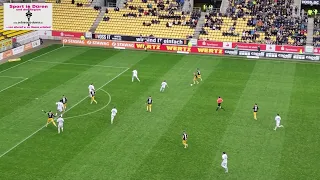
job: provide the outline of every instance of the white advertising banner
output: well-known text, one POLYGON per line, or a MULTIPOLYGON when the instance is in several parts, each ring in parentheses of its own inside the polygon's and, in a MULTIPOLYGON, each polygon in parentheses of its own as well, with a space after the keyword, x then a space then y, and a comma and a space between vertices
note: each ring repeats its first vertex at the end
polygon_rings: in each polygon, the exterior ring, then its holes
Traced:
POLYGON ((39 33, 36 31, 35 31, 19 36, 16 37, 16 42, 21 43, 19 44, 24 44, 29 42, 34 41, 38 39, 39 39, 39 33))
POLYGON ((4 6, 4 20, 3 25, 4 30, 52 30, 52 24, 53 20, 52 15, 53 12, 51 3, 5 3, 4 6))

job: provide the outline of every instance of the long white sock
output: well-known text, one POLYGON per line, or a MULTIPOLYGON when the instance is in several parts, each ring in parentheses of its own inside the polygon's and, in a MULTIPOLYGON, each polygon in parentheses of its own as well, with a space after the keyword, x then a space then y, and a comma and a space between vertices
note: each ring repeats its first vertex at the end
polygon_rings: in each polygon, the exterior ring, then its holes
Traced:
POLYGON ((134 77, 132 77, 132 83, 134 81, 134 77))
POLYGON ((225 168, 225 172, 228 172, 228 168, 225 168))
POLYGON ((140 80, 137 76, 137 79, 140 83, 140 80))
POLYGON ((60 128, 58 128, 58 132, 60 135, 60 128))
POLYGON ((113 124, 114 117, 111 117, 111 124, 113 124))
POLYGON ((62 133, 63 131, 63 126, 61 129, 62 133))

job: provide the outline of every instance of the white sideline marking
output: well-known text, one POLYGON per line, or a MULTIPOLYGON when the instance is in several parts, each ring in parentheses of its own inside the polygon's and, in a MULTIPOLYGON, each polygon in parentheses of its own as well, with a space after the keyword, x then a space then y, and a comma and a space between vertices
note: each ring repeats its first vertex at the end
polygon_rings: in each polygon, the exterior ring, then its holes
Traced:
POLYGON ((51 64, 63 64, 70 65, 83 66, 98 67, 113 68, 127 68, 129 67, 124 67, 112 66, 96 65, 85 64, 71 63, 60 62, 50 61, 44 61, 32 60, 32 62, 46 63, 51 64))
POLYGON ((0 76, 0 78, 6 78, 19 79, 27 79, 24 77, 20 77, 6 76, 0 76))
POLYGON ((35 57, 21 63, 16 65, 4 70, 0 71, 0 74, 16 67, 26 63, 33 60, 48 54, 57 50, 61 49, 63 46, 60 47, 47 52, 35 57))
MULTIPOLYGON (((43 126, 30 135, 24 139, 8 150, 2 154, 1 154, 0 158, 2 157, 14 149, 21 144, 27 140, 35 134, 37 133, 45 127, 45 125, 43 126)), ((105 86, 117 78, 130 69, 131 68, 128 68, 126 69, 113 78, 103 85, 96 90, 98 90, 102 89, 105 86)), ((69 111, 76 106, 89 97, 87 96, 74 105, 67 110, 65 111, 67 112, 69 111)))
POLYGON ((102 91, 106 93, 107 95, 108 93, 109 99, 109 100, 107 104, 101 108, 97 110, 84 114, 82 114, 75 116, 64 118, 65 119, 69 119, 81 117, 89 115, 100 111, 107 107, 110 103, 112 98, 110 94, 111 93, 109 93, 106 91, 102 89, 99 89, 102 91))
POLYGON ((29 78, 26 78, 16 83, 1 90, 0 89, 0 93, 14 86, 23 82, 27 80, 29 78))

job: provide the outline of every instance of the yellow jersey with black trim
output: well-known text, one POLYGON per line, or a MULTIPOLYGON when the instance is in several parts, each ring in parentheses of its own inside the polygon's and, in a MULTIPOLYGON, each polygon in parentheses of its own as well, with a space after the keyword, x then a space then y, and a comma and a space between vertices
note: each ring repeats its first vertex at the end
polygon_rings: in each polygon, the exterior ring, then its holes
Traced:
POLYGON ((147 100, 147 104, 152 104, 153 102, 152 98, 148 98, 147 100))
POLYGON ((91 90, 93 91, 90 91, 91 96, 94 97, 95 95, 95 91, 91 90))
POLYGON ((52 119, 55 115, 51 112, 48 112, 48 119, 52 119))
POLYGON ((62 103, 65 104, 67 103, 67 98, 65 97, 64 96, 61 100, 62 103))

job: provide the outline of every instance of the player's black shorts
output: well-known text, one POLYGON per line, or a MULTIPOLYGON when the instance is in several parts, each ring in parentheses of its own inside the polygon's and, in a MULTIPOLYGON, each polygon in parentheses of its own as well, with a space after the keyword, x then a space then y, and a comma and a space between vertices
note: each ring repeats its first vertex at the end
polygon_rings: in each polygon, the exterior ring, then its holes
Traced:
POLYGON ((222 106, 221 105, 221 103, 218 103, 218 107, 222 106))

